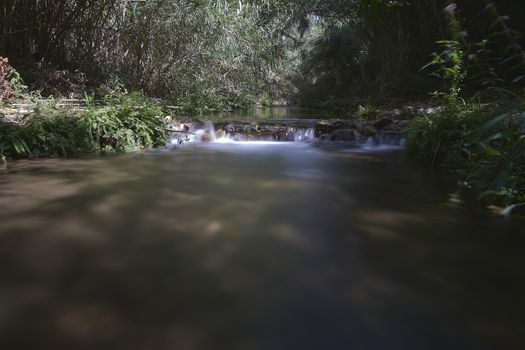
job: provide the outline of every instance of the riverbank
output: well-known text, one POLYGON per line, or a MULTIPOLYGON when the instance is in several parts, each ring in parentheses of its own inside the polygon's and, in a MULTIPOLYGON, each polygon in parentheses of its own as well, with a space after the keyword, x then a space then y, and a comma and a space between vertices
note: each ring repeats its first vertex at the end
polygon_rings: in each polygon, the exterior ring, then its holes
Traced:
POLYGON ((413 158, 433 166, 441 167, 456 175, 458 179, 458 193, 462 196, 473 196, 482 203, 506 207, 508 212, 524 204, 525 200, 525 112, 524 105, 514 102, 483 104, 472 100, 470 101, 458 101, 447 104, 435 114, 428 116, 418 116, 411 120, 405 130, 407 138, 407 152, 413 158))
POLYGON ((36 100, 31 110, 14 109, 14 105, 4 104, 3 112, 12 112, 0 118, 0 155, 5 162, 6 158, 28 158, 66 156, 94 152, 127 152, 145 148, 159 147, 165 145, 165 131, 162 110, 153 103, 151 99, 137 93, 106 96, 102 104, 96 104, 88 98, 82 107, 65 105, 59 100, 36 100))
POLYGON ((292 136, 299 130, 311 129, 311 136, 327 142, 373 143, 390 143, 403 144, 403 131, 410 119, 419 113, 433 113, 436 109, 408 107, 385 111, 358 111, 338 117, 331 113, 308 110, 292 119, 286 118, 287 114, 282 114, 276 119, 259 119, 257 113, 248 114, 241 119, 236 114, 215 116, 191 117, 173 107, 138 93, 113 93, 96 102, 89 98, 83 100, 30 98, 30 96, 3 103, 0 109, 0 155, 4 161, 9 158, 29 158, 67 156, 96 152, 127 152, 165 146, 167 138, 176 139, 183 143, 196 131, 203 130, 194 141, 208 142, 226 135, 235 140, 251 140, 260 139, 280 141, 298 141, 292 136))
POLYGON ((315 139, 325 142, 337 142, 374 145, 385 144, 405 146, 411 158, 448 170, 457 176, 459 197, 475 197, 484 204, 508 208, 525 201, 524 164, 522 152, 523 126, 522 118, 514 109, 497 116, 501 109, 491 105, 433 106, 421 104, 397 109, 359 108, 353 113, 336 119, 333 114, 327 114, 327 119, 319 118, 319 112, 312 112, 317 118, 308 118, 309 112, 302 113, 301 119, 280 119, 272 120, 253 118, 248 113, 243 120, 235 119, 237 115, 205 118, 176 116, 173 109, 138 93, 121 93, 107 96, 96 103, 91 100, 37 100, 5 104, 0 110, 0 155, 4 164, 8 158, 69 157, 89 153, 130 152, 145 149, 189 142, 209 142, 226 137, 234 141, 302 141, 315 139))

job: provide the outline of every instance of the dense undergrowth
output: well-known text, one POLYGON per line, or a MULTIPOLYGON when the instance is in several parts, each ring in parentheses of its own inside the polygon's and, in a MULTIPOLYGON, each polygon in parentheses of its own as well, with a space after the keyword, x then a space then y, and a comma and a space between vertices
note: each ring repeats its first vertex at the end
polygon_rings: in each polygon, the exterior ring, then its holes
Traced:
POLYGON ((453 39, 438 42, 444 51, 434 54, 432 62, 428 65, 436 68, 434 74, 443 78, 447 91, 439 93, 434 96, 441 99, 443 107, 438 113, 415 117, 406 128, 408 153, 415 158, 441 166, 457 174, 460 193, 473 194, 482 202, 507 206, 508 212, 525 202, 525 89, 511 86, 524 79, 525 75, 519 74, 525 66, 525 53, 516 40, 522 36, 518 31, 510 29, 507 24, 508 16, 500 16, 494 3, 490 2, 487 8, 493 11, 495 19, 492 26, 496 30, 495 35, 499 36, 503 35, 508 43, 501 57, 486 48, 487 39, 480 43, 469 43, 464 41, 464 34, 454 6, 449 6, 447 14, 453 39), (481 83, 488 87, 472 98, 461 98, 461 92, 469 71, 473 70, 472 66, 481 67, 483 72, 491 73, 490 77, 482 76, 481 83), (507 81, 504 76, 498 75, 495 67, 500 67, 509 62, 513 62, 511 81, 507 81), (481 103, 484 98, 489 103, 481 103))
POLYGON ((411 121, 406 130, 408 142, 407 147, 408 153, 416 158, 445 168, 458 175, 458 184, 462 193, 476 195, 482 202, 506 206, 525 201, 525 105, 517 105, 510 107, 483 106, 476 103, 466 103, 462 105, 450 105, 432 116, 420 116, 411 121))
POLYGON ((29 117, 17 124, 0 123, 0 156, 4 162, 8 158, 55 156, 68 156, 94 152, 127 152, 164 145, 166 138, 166 134, 162 117, 162 110, 148 98, 138 93, 120 93, 106 96, 102 102, 96 104, 88 98, 87 108, 81 110, 77 109, 58 107, 55 100, 40 100, 29 117))

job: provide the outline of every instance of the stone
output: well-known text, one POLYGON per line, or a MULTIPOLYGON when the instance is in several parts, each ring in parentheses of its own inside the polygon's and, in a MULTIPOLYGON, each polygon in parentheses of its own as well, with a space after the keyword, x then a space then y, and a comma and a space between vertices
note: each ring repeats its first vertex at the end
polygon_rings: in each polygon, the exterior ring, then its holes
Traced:
POLYGON ((226 132, 222 129, 217 129, 215 133, 217 138, 222 138, 226 136, 226 132))
POLYGON ((203 142, 209 142, 213 141, 212 135, 208 132, 206 132, 202 135, 201 140, 203 142))
POLYGON ((315 125, 315 136, 318 137, 323 134, 327 134, 332 132, 337 129, 343 128, 346 126, 343 122, 339 120, 334 120, 336 121, 318 121, 315 125))
POLYGON ((331 137, 330 138, 331 141, 355 141, 359 139, 359 133, 354 129, 350 129, 347 128, 343 129, 339 129, 335 130, 330 133, 331 137))
POLYGON ((369 138, 367 137, 371 137, 376 136, 377 132, 377 130, 373 125, 367 124, 361 128, 360 133, 363 136, 369 138))
POLYGON ((374 122, 373 126, 378 129, 381 129, 388 125, 393 124, 394 122, 394 120, 390 118, 386 117, 384 117, 374 122))

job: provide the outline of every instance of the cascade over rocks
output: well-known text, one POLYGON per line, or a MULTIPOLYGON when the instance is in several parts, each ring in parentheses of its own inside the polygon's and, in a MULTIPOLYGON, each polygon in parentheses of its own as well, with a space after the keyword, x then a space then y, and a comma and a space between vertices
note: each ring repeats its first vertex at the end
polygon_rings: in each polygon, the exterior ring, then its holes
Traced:
POLYGON ((310 141, 316 139, 328 142, 344 142, 378 144, 386 143, 394 145, 400 145, 404 144, 402 128, 405 124, 391 118, 384 117, 380 119, 371 121, 334 119, 330 120, 302 119, 247 121, 232 121, 204 122, 199 119, 179 121, 173 120, 167 131, 173 131, 172 143, 197 142, 210 142, 223 139, 234 141, 310 141))

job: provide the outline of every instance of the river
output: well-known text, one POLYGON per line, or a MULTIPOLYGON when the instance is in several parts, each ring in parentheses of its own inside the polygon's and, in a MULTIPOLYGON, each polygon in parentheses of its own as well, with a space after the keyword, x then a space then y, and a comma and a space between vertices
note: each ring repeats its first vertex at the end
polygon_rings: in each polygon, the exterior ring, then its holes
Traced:
POLYGON ((135 154, 77 159, 54 159, 12 162, 0 175, 0 337, 3 349, 317 349, 522 349, 525 343, 525 263, 523 222, 495 217, 449 200, 456 187, 450 179, 407 160, 401 149, 386 147, 363 147, 313 142, 235 142, 188 145, 135 154))

